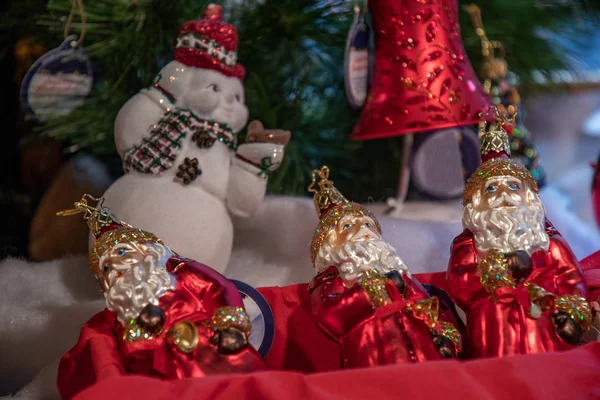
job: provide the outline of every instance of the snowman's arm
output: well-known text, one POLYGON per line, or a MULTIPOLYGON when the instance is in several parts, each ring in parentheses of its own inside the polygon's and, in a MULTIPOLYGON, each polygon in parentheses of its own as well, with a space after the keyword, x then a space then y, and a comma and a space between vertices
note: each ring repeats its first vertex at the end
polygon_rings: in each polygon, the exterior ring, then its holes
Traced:
POLYGON ((122 159, 125 151, 125 150, 141 142, 143 137, 149 135, 150 130, 173 105, 167 100, 162 98, 161 94, 153 88, 149 89, 144 89, 125 103, 120 110, 115 121, 115 146, 122 159))
POLYGON ((232 215, 243 217, 248 217, 258 208, 265 195, 267 183, 267 178, 265 173, 261 173, 261 169, 238 157, 234 156, 233 159, 229 177, 227 200, 227 206, 232 215))

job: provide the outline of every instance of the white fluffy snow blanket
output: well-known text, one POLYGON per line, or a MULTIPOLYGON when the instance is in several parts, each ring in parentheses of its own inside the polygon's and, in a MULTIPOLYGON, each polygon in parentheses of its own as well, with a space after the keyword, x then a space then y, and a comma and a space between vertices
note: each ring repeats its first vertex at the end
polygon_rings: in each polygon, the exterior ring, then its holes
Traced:
MULTIPOLYGON (((104 307, 104 302, 88 270, 87 256, 83 255, 45 263, 31 263, 20 260, 6 260, 0 264, 0 396, 15 393, 15 398, 32 399, 59 399, 55 383, 57 366, 59 358, 74 345, 78 337, 80 328, 90 317, 104 307)), ((308 247, 318 220, 311 199, 270 196, 252 218, 236 222, 235 243, 232 257, 225 275, 256 287, 308 282, 313 275, 308 247)), ((462 230, 461 223, 455 218, 450 222, 439 222, 442 211, 433 209, 432 215, 437 212, 436 222, 395 218, 379 214, 385 238, 396 247, 413 273, 442 271, 446 269, 450 243, 462 230)), ((548 216, 571 244, 580 259, 600 248, 600 235, 592 227, 582 229, 583 224, 571 210, 568 201, 559 202, 558 206, 549 207, 548 216)), ((557 189, 550 194, 553 200, 560 200, 561 190, 557 189)), ((373 211, 385 209, 383 205, 373 205, 373 211)))

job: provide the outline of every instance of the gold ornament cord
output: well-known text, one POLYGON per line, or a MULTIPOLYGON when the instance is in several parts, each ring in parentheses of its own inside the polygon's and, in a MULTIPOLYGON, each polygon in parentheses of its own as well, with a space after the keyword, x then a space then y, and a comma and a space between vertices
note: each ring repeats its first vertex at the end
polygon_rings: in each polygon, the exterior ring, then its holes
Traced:
POLYGON ((104 198, 95 198, 88 194, 84 194, 79 202, 74 203, 75 208, 73 209, 60 211, 55 214, 62 217, 75 215, 83 213, 83 218, 87 223, 92 233, 95 235, 99 234, 102 227, 115 223, 131 228, 129 224, 119 220, 114 216, 109 208, 103 206, 104 198), (92 206, 88 203, 88 199, 96 202, 96 205, 92 206))
POLYGON ((454 345, 456 355, 462 353, 462 336, 459 330, 450 322, 442 321, 440 323, 441 329, 437 329, 433 330, 435 334, 439 334, 445 337, 451 341, 454 345))
POLYGON ((413 303, 411 302, 407 303, 407 309, 412 312, 415 317, 423 320, 426 325, 431 329, 435 328, 438 322, 439 310, 439 299, 436 297, 431 297, 426 299, 417 301, 413 303))
POLYGON ((72 7, 69 15, 65 24, 64 30, 63 34, 65 39, 68 37, 74 15, 77 9, 78 9, 81 19, 81 30, 79 38, 74 46, 78 46, 82 44, 86 33, 86 22, 87 18, 85 12, 83 4, 83 0, 72 0, 72 7))
POLYGON ((321 212, 332 204, 337 204, 348 203, 348 200, 337 190, 333 184, 333 182, 328 179, 330 170, 327 166, 323 166, 320 170, 314 170, 312 173, 312 181, 308 189, 309 193, 314 193, 314 197, 313 199, 316 210, 319 216, 321 212), (315 189, 315 184, 319 185, 319 190, 315 189), (321 179, 317 184, 317 175, 321 179))
POLYGON ((492 115, 497 126, 512 125, 514 124, 516 116, 516 112, 510 115, 505 112, 500 110, 496 105, 490 105, 486 111, 479 114, 480 118, 479 127, 481 133, 481 127, 485 128, 487 121, 488 116, 492 115))
POLYGON ((456 356, 457 355, 462 352, 462 337, 459 331, 452 323, 444 321, 439 321, 439 299, 436 297, 431 297, 427 299, 421 300, 413 303, 408 301, 407 305, 407 310, 411 311, 415 317, 422 320, 428 327, 433 335, 440 335, 445 337, 453 343, 456 356))
MULTIPOLYGON (((497 41, 490 41, 487 37, 483 25, 480 8, 474 4, 464 6, 465 10, 469 15, 476 32, 481 41, 481 49, 485 64, 490 65, 492 64, 494 59, 496 58, 494 54, 494 49, 499 49, 500 53, 498 58, 504 60, 506 54, 505 49, 501 42, 497 41)), ((485 81, 484 85, 485 91, 489 94, 491 86, 489 81, 491 76, 484 76, 485 81)))
POLYGON ((482 47, 482 55, 487 59, 494 58, 493 49, 500 49, 501 51, 500 57, 504 58, 505 54, 505 50, 501 42, 497 41, 490 41, 487 37, 483 25, 480 8, 474 4, 464 6, 465 11, 468 13, 471 19, 472 23, 476 30, 476 34, 477 34, 481 41, 482 47))

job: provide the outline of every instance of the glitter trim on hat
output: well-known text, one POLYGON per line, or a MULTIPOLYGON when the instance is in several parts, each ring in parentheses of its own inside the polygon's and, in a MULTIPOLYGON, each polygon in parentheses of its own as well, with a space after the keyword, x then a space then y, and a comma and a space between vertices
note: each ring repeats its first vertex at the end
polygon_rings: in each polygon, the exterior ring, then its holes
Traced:
POLYGON ((162 241, 152 233, 146 232, 140 229, 122 226, 116 229, 107 231, 100 236, 95 242, 89 253, 90 269, 93 275, 99 280, 103 279, 99 265, 99 261, 105 251, 122 242, 126 242, 134 244, 141 243, 162 243, 162 241))
POLYGON ((470 203, 475 192, 487 182, 490 178, 501 176, 511 176, 527 183, 531 189, 538 193, 539 189, 535 180, 527 168, 516 161, 504 158, 493 158, 480 165, 467 181, 463 201, 464 206, 470 203))

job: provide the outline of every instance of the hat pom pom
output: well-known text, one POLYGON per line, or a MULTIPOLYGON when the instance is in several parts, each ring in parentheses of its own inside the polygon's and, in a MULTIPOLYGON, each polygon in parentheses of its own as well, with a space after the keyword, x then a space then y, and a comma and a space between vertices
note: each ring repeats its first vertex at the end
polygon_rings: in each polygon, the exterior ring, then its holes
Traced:
POLYGON ((222 7, 218 5, 214 4, 209 4, 204 11, 203 15, 203 19, 206 19, 220 21, 222 18, 222 7))

